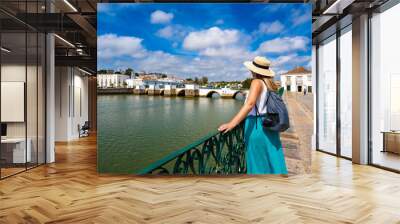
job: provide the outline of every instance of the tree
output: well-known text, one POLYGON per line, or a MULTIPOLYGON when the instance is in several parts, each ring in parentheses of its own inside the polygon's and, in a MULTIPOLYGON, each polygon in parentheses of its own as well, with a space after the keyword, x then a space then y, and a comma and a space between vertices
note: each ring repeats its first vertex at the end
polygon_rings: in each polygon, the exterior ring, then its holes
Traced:
POLYGON ((129 68, 127 69, 126 69, 124 74, 127 75, 131 76, 133 73, 133 69, 129 68))
POLYGON ((121 74, 121 72, 120 71, 116 71, 115 74, 121 74))
POLYGON ((242 88, 247 89, 249 89, 251 84, 252 79, 250 78, 245 79, 242 83, 242 88))
POLYGON ((106 74, 107 72, 107 70, 103 69, 100 70, 99 69, 97 73, 100 74, 106 74))
POLYGON ((203 78, 202 76, 201 83, 203 85, 207 85, 208 83, 208 79, 205 75, 203 78))
POLYGON ((161 77, 163 78, 167 78, 167 75, 163 74, 162 75, 161 77))
POLYGON ((191 78, 186 78, 187 83, 188 82, 192 82, 194 80, 191 78))

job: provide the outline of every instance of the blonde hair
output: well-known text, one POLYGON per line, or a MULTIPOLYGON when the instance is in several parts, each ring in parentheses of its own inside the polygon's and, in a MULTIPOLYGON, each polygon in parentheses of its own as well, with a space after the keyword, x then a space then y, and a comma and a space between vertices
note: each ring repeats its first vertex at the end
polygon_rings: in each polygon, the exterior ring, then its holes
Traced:
POLYGON ((278 91, 279 88, 273 80, 273 77, 268 77, 260 75, 256 73, 252 73, 255 75, 255 78, 264 80, 264 82, 266 85, 268 91, 276 91, 274 92, 278 91))

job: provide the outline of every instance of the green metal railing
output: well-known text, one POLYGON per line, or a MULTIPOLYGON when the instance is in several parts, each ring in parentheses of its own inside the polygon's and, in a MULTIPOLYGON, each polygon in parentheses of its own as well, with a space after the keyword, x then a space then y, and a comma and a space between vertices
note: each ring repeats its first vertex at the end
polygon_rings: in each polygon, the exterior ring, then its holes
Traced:
POLYGON ((172 153, 165 157, 153 163, 139 172, 140 175, 147 174, 193 174, 197 175, 210 174, 236 174, 245 173, 246 168, 244 136, 244 123, 242 123, 229 132, 225 134, 216 131, 209 134, 189 145, 172 153))

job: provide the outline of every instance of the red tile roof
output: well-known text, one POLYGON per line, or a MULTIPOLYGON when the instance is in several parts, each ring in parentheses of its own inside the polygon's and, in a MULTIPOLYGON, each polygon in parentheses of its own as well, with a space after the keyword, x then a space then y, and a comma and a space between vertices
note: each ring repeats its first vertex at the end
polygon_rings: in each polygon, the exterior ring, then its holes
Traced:
POLYGON ((287 72, 282 74, 283 75, 297 74, 301 74, 310 73, 312 72, 308 70, 301 66, 300 66, 298 67, 297 67, 287 72))

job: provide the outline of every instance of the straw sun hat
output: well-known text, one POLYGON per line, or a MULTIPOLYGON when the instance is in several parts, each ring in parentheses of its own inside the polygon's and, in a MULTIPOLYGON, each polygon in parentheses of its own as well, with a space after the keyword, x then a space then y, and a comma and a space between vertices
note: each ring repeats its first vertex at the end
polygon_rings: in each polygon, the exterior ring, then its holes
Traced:
POLYGON ((269 77, 273 77, 275 74, 270 68, 271 63, 267 58, 259 56, 257 56, 252 60, 254 61, 247 61, 243 63, 249 70, 260 75, 266 76, 269 77))

